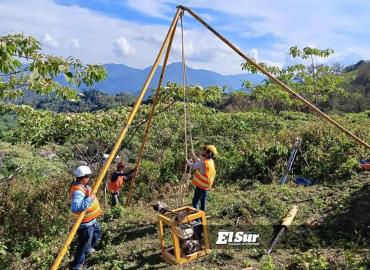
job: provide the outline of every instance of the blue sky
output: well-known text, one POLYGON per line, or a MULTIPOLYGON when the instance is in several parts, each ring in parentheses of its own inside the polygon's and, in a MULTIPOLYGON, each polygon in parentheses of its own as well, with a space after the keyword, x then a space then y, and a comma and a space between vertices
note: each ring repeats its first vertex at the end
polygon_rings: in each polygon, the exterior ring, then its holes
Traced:
MULTIPOLYGON (((73 55, 88 63, 120 63, 137 68, 143 68, 152 64, 164 38, 179 2, 172 0, 93 0, 89 1, 65 0, 0 0, 0 34, 20 32, 34 36, 41 41, 45 52, 65 56, 73 55)), ((280 66, 294 63, 287 53, 290 46, 297 45, 301 47, 310 46, 324 49, 331 48, 335 50, 335 55, 323 61, 330 63, 338 62, 344 65, 352 64, 361 59, 370 59, 370 21, 367 16, 370 12, 370 1, 360 0, 347 1, 343 0, 310 1, 288 0, 228 0, 193 0, 180 3, 190 7, 247 54, 261 61, 280 66)), ((209 69, 225 74, 241 73, 240 65, 242 60, 203 27, 187 14, 185 18, 185 47, 188 63, 191 67, 209 69)), ((180 61, 180 36, 177 30, 170 62, 180 61)))

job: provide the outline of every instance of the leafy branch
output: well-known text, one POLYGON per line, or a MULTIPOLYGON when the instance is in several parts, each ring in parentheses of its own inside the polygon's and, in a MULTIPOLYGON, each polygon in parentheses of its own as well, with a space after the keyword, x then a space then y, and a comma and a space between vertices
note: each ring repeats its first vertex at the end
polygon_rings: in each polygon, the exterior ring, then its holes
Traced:
POLYGON ((66 99, 78 99, 76 88, 84 84, 91 87, 94 83, 105 79, 107 75, 106 71, 103 66, 90 64, 84 65, 78 58, 70 57, 66 58, 43 54, 41 52, 41 43, 31 36, 26 36, 22 34, 14 34, 10 35, 0 36, 0 100, 11 100, 23 95, 24 90, 35 92, 39 94, 46 94, 53 93, 66 99), (63 75, 66 81, 71 86, 63 86, 55 80, 59 75, 63 75))

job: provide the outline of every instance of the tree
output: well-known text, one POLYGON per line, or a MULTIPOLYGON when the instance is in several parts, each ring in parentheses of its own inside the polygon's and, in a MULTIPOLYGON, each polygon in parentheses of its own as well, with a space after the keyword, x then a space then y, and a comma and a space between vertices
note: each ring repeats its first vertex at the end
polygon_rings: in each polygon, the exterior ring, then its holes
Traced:
POLYGON ((244 91, 238 90, 237 90, 228 94, 225 98, 223 102, 219 107, 221 109, 226 112, 244 112, 250 110, 255 107, 255 105, 249 94, 244 91))
POLYGON ((78 87, 83 84, 90 87, 95 82, 105 79, 107 75, 103 66, 90 64, 86 65, 82 64, 78 58, 71 57, 65 58, 41 53, 41 43, 31 36, 26 36, 22 34, 12 34, 10 35, 0 36, 0 100, 5 101, 12 100, 23 95, 26 90, 40 94, 48 94, 53 93, 66 99, 78 99, 77 90, 71 86, 78 87), (57 75, 63 75, 69 86, 65 86, 56 81, 57 75))
MULTIPOLYGON (((309 63, 296 64, 282 68, 274 66, 270 66, 264 63, 259 63, 277 78, 289 86, 309 100, 322 109, 328 109, 330 99, 338 95, 344 95, 345 91, 340 86, 343 81, 343 76, 338 71, 338 65, 330 66, 322 64, 317 64, 318 59, 327 57, 334 53, 332 49, 321 50, 314 48, 306 47, 301 50, 296 46, 289 48, 289 54, 294 58, 299 58, 304 61, 309 59, 309 63)), ((273 109, 277 114, 282 110, 293 105, 301 106, 290 99, 289 94, 282 90, 268 78, 258 85, 254 85, 248 81, 244 83, 245 87, 252 89, 252 95, 255 99, 267 102, 269 107, 273 109)), ((248 70, 254 73, 259 72, 247 62, 242 65, 242 70, 248 70)))
MULTIPOLYGON (((186 88, 187 94, 186 94, 189 102, 211 104, 217 104, 221 103, 224 96, 225 89, 218 86, 209 86, 205 88, 197 85, 188 85, 186 88)), ((183 101, 184 97, 184 89, 182 85, 175 83, 170 82, 164 87, 162 87, 160 94, 160 102, 165 103, 176 101, 183 101)))
MULTIPOLYGON (((284 91, 277 85, 270 80, 267 78, 259 84, 256 85, 249 81, 244 81, 243 86, 251 90, 251 98, 260 102, 264 103, 266 107, 274 111, 276 115, 279 115, 282 110, 292 105, 294 101, 290 98, 288 93, 284 91)), ((290 85, 294 84, 294 75, 290 69, 283 69, 276 66, 270 66, 265 63, 258 63, 262 66, 277 78, 287 84, 290 85)), ((252 73, 256 73, 259 71, 252 66, 247 62, 242 65, 242 69, 251 71, 252 73)))
POLYGON ((321 64, 317 64, 318 59, 328 57, 335 52, 331 49, 322 50, 314 48, 306 47, 301 50, 296 46, 292 46, 289 50, 290 55, 294 58, 300 58, 303 60, 309 60, 310 64, 296 70, 296 75, 295 80, 302 82, 299 86, 301 86, 300 92, 313 102, 318 107, 325 109, 325 107, 329 105, 329 99, 334 96, 332 95, 345 94, 344 90, 340 85, 344 79, 340 72, 338 74, 338 68, 335 64, 331 66, 321 64))

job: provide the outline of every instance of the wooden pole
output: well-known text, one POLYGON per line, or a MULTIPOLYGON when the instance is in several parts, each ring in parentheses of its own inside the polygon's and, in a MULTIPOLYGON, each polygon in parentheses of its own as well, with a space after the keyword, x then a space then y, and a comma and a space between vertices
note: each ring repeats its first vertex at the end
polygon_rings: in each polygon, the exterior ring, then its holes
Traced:
POLYGON ((370 150, 370 145, 345 128, 316 107, 304 98, 291 89, 291 88, 282 82, 257 63, 252 59, 244 54, 239 48, 234 45, 209 25, 200 17, 190 9, 186 7, 182 6, 176 7, 188 12, 197 20, 209 30, 225 43, 239 55, 266 76, 278 85, 284 90, 294 97, 302 102, 312 111, 316 113, 323 118, 328 122, 335 126, 341 131, 347 134, 351 138, 366 148, 370 150))
MULTIPOLYGON (((97 179, 92 189, 92 193, 96 194, 105 175, 108 170, 110 165, 115 158, 121 144, 126 135, 127 131, 133 120, 137 112, 146 92, 150 82, 152 79, 157 68, 163 53, 176 26, 179 16, 182 11, 178 8, 177 11, 160 50, 149 74, 146 80, 139 96, 128 118, 126 125, 122 129, 108 158, 99 174, 97 179)), ((86 211, 82 211, 79 216, 75 222, 67 238, 54 262, 51 267, 51 270, 56 270, 59 266, 63 259, 73 238, 85 215, 86 211)))

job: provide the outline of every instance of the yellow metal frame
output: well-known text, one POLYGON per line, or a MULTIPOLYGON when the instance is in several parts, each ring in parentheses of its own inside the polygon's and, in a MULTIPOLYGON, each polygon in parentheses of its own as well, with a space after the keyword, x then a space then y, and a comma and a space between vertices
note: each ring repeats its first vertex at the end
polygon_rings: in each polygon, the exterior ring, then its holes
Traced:
POLYGON ((161 255, 163 259, 170 263, 181 265, 195 260, 201 257, 208 255, 211 251, 209 243, 209 239, 208 232, 206 216, 204 211, 198 210, 192 207, 186 206, 173 210, 172 211, 176 213, 186 211, 187 215, 181 222, 175 221, 175 215, 171 213, 161 214, 158 215, 159 236, 160 238, 161 255), (203 226, 204 244, 201 250, 191 254, 185 254, 181 251, 180 244, 180 240, 176 233, 176 227, 180 224, 188 223, 196 219, 200 219, 203 226), (167 225, 170 229, 173 242, 173 246, 166 247, 165 243, 164 232, 164 226, 167 225))

